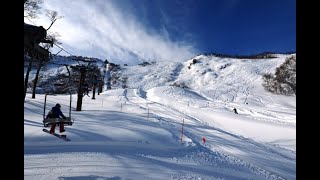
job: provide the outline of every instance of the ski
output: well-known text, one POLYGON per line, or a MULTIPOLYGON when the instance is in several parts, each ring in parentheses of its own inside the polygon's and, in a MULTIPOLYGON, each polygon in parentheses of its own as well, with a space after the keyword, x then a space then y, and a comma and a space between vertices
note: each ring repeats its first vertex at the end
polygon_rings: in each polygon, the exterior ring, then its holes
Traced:
MULTIPOLYGON (((72 141, 70 139, 66 137, 56 133, 52 133, 54 134, 51 134, 52 135, 57 137, 66 141, 72 141)), ((51 133, 50 132, 50 131, 46 129, 43 129, 43 131, 49 134, 51 133)))

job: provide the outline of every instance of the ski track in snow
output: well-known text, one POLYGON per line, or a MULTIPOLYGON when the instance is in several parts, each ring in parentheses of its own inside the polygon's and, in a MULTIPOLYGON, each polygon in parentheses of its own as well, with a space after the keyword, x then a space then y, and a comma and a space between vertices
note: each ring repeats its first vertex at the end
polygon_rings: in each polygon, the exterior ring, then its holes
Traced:
MULTIPOLYGON (((72 153, 76 149, 86 150, 89 152, 103 153, 104 152, 113 152, 117 151, 118 156, 123 156, 126 154, 124 149, 136 148, 136 158, 143 160, 147 155, 150 162, 150 157, 157 156, 160 150, 164 154, 170 154, 177 162, 183 162, 183 159, 191 154, 190 161, 194 163, 195 159, 199 159, 199 153, 205 153, 205 160, 199 160, 200 162, 195 164, 203 166, 202 161, 203 161, 209 166, 217 167, 221 163, 225 166, 230 166, 230 168, 243 169, 247 169, 258 177, 261 176, 267 179, 284 179, 288 178, 278 172, 274 172, 265 168, 265 164, 261 165, 254 159, 261 160, 261 157, 275 157, 275 159, 280 159, 281 163, 286 161, 290 162, 295 160, 295 157, 287 157, 279 152, 249 139, 215 128, 192 116, 171 107, 149 101, 137 95, 138 90, 130 90, 132 96, 128 96, 128 90, 124 90, 122 94, 124 97, 119 96, 117 97, 126 99, 125 105, 141 107, 147 104, 147 108, 151 110, 150 121, 154 123, 158 123, 162 128, 172 133, 174 139, 179 141, 180 135, 181 122, 175 122, 175 119, 185 119, 185 138, 190 140, 189 142, 185 141, 183 142, 184 146, 190 146, 191 148, 185 154, 181 152, 181 147, 173 148, 175 149, 156 145, 149 146, 147 141, 126 142, 125 147, 122 140, 118 144, 113 142, 111 143, 91 142, 91 147, 86 147, 89 143, 73 142, 69 150, 64 145, 54 144, 55 148, 53 152, 52 149, 48 144, 36 145, 27 143, 25 149, 26 153, 31 152, 36 154, 60 152, 67 152, 72 153), (228 149, 242 149, 238 147, 247 147, 245 151, 254 150, 251 154, 257 154, 257 157, 253 157, 249 160, 228 151, 228 149), (218 134, 220 135, 212 138, 217 140, 208 139, 207 143, 203 144, 199 141, 203 135, 208 137, 208 135, 201 132, 210 130, 212 134, 218 134), (224 143, 222 144, 229 144, 229 147, 220 147, 215 144, 219 141, 224 143), (136 146, 137 143, 143 145, 143 147, 136 146), (155 112, 162 112, 164 113, 155 114, 155 112), (188 121, 190 121, 192 125, 188 125, 188 121), (193 150, 191 147, 198 147, 193 150), (148 145, 148 149, 144 147, 148 145)), ((172 175, 172 179, 177 178, 183 179, 185 176, 172 175)), ((47 176, 42 176, 44 180, 47 176)), ((30 103, 35 105, 39 103, 30 103)), ((127 156, 131 156, 129 153, 127 156)))
MULTIPOLYGON (((72 116, 81 125, 90 124, 87 129, 68 128, 68 132, 74 136, 68 146, 60 140, 39 133, 38 129, 43 128, 41 121, 36 121, 28 116, 24 120, 25 126, 37 127, 25 136, 25 179, 118 179, 164 179, 224 179, 295 179, 296 163, 296 152, 274 144, 259 142, 252 139, 218 127, 219 121, 212 123, 195 113, 197 109, 215 113, 221 113, 236 106, 243 116, 256 122, 273 123, 289 127, 295 127, 295 121, 290 121, 296 116, 287 108, 278 106, 271 96, 252 95, 252 90, 260 76, 256 72, 269 72, 280 62, 276 60, 262 61, 251 67, 239 63, 237 67, 232 63, 220 71, 226 71, 222 81, 217 80, 210 90, 201 90, 195 91, 168 86, 158 90, 162 92, 159 96, 144 90, 157 86, 147 81, 162 76, 173 81, 183 79, 182 74, 188 72, 184 64, 159 66, 156 73, 141 79, 140 84, 128 84, 135 88, 118 90, 112 95, 101 94, 102 100, 102 108, 104 101, 114 105, 107 111, 103 109, 95 110, 90 108, 90 104, 95 105, 97 101, 91 102, 84 97, 84 103, 88 109, 84 108, 84 112, 94 112, 92 119, 99 117, 96 121, 89 119, 84 121, 80 112, 72 116), (158 130, 156 132, 170 138, 168 142, 162 142, 152 135, 152 129, 158 130), (117 134, 117 128, 127 130, 127 137, 120 137, 116 140, 109 134, 117 134), (115 128, 104 135, 94 131, 101 126, 109 126, 115 128), (249 105, 255 103, 269 108, 254 108, 249 105), (249 102, 248 106, 240 106, 235 102, 249 102), (145 139, 141 134, 146 133, 152 139, 145 139), (168 98, 168 102, 158 102, 163 97, 168 98), (184 121, 184 133, 181 137, 182 121, 184 121), (129 124, 130 128, 122 127, 123 123, 129 124), (109 121, 103 121, 102 117, 107 117, 109 121), (206 136, 205 144, 200 140, 206 136), (165 75, 168 71, 172 71, 169 76, 165 75), (130 139, 130 133, 135 135, 130 139)), ((34 100, 27 98, 25 102, 25 113, 42 118, 42 98, 34 100)), ((52 106, 58 101, 54 100, 47 100, 47 106, 52 106)), ((63 106, 68 107, 68 101, 60 101, 63 106)), ((222 78, 217 70, 217 79, 222 78)), ((136 69, 125 75, 130 76, 136 69)), ((190 69, 197 68, 195 63, 190 69)), ((204 71, 200 69, 196 70, 200 73, 204 71)), ((194 81, 194 87, 198 81, 194 81)))
MULTIPOLYGON (((212 127, 200 120, 190 115, 185 112, 181 112, 177 109, 173 109, 173 108, 166 105, 162 105, 158 103, 153 103, 149 102, 142 98, 138 96, 125 97, 129 102, 140 106, 139 104, 148 104, 148 108, 153 112, 163 112, 163 115, 172 116, 172 119, 185 119, 192 120, 194 124, 197 124, 197 129, 211 129, 218 132, 212 132, 212 134, 222 134, 227 137, 220 141, 226 142, 230 140, 230 144, 233 145, 231 142, 239 142, 238 147, 234 147, 231 146, 227 148, 240 149, 239 147, 247 147, 246 153, 250 153, 250 151, 255 150, 255 152, 251 152, 251 154, 255 154, 259 155, 255 158, 254 156, 250 161, 241 160, 244 158, 235 154, 231 154, 223 148, 219 148, 213 144, 207 143, 205 147, 217 151, 227 158, 230 162, 238 164, 246 167, 250 167, 254 172, 258 172, 265 175, 267 177, 271 177, 277 179, 283 179, 281 175, 276 174, 282 172, 271 172, 275 170, 273 169, 268 170, 260 167, 266 167, 267 163, 260 165, 261 156, 266 159, 270 157, 277 157, 273 159, 277 161, 279 168, 285 169, 287 164, 283 167, 281 167, 281 164, 286 161, 290 163, 290 161, 296 161, 294 156, 289 157, 279 151, 274 147, 272 148, 253 141, 249 139, 241 137, 225 131, 212 127)), ((194 131, 192 127, 196 125, 185 125, 185 132, 188 138, 190 138, 192 142, 198 145, 202 145, 200 143, 195 143, 198 142, 201 136, 195 134, 202 134, 198 131, 194 131)), ((167 122, 166 128, 167 127, 176 129, 176 132, 179 132, 179 124, 176 122, 172 122, 172 120, 163 120, 168 118, 162 118, 155 115, 157 119, 167 122)), ((167 91, 163 93, 169 94, 173 91, 167 91)), ((292 168, 294 168, 295 164, 291 163, 292 168)), ((286 172, 283 173, 284 177, 286 172)), ((161 123, 162 125, 165 123, 161 123)))

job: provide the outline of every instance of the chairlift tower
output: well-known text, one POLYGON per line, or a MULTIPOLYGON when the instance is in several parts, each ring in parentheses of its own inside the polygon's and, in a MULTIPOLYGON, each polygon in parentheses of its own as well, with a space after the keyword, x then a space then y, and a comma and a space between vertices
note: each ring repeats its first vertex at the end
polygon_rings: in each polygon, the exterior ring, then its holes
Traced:
POLYGON ((86 73, 90 70, 89 67, 90 63, 94 62, 96 61, 88 60, 83 60, 75 59, 78 61, 79 65, 73 66, 70 67, 75 70, 80 72, 79 82, 77 100, 77 104, 76 111, 81 111, 82 109, 82 102, 84 91, 84 86, 86 75, 86 73), (85 63, 89 63, 87 64, 80 64, 80 61, 85 63))
POLYGON ((97 75, 94 75, 93 80, 93 92, 92 99, 95 99, 95 93, 97 82, 98 82, 97 75))
POLYGON ((77 100, 77 104, 76 111, 80 111, 82 110, 82 106, 83 92, 84 94, 83 90, 84 82, 86 75, 86 71, 87 73, 86 67, 82 65, 78 65, 76 66, 71 66, 71 68, 80 72, 79 85, 78 84, 77 98, 78 96, 77 100))

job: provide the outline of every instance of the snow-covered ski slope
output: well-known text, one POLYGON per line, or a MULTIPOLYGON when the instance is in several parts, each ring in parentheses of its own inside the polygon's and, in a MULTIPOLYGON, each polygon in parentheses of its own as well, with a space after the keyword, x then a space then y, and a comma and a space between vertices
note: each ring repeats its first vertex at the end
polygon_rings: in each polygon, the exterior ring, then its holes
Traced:
MULTIPOLYGON (((296 96, 275 95, 265 91, 262 86, 262 74, 269 72, 274 72, 275 68, 281 65, 289 55, 277 54, 278 58, 272 59, 242 59, 222 58, 201 55, 196 57, 197 63, 190 65, 192 59, 183 63, 159 62, 145 66, 124 66, 119 72, 113 72, 122 77, 127 77, 126 90, 114 85, 112 90, 105 91, 99 95, 94 100, 85 95, 83 100, 82 111, 75 111, 77 95, 72 95, 72 118, 76 122, 71 126, 66 126, 66 134, 72 141, 67 142, 42 132, 42 119, 44 95, 37 94, 35 99, 31 99, 31 94, 27 94, 25 105, 25 163, 25 179, 143 179, 296 179, 296 96), (171 86, 174 84, 183 84, 186 88, 171 86), (233 114, 232 108, 237 108, 239 114, 233 114), (201 142, 203 138, 207 139, 205 143, 201 142)), ((61 103, 64 114, 68 116, 69 95, 47 95, 47 110, 57 103, 61 103)))

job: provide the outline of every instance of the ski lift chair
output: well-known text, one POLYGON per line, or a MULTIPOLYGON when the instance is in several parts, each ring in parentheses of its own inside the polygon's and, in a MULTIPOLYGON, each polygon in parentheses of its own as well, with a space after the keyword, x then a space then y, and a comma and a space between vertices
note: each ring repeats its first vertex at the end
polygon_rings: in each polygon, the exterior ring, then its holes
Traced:
POLYGON ((53 124, 58 124, 56 125, 64 124, 66 126, 72 126, 73 122, 74 124, 74 119, 72 122, 71 117, 71 108, 72 96, 70 92, 70 102, 69 113, 69 117, 66 117, 66 119, 60 118, 46 118, 46 103, 47 95, 49 94, 45 94, 44 108, 43 115, 43 123, 44 127, 47 127, 52 125, 53 124))

